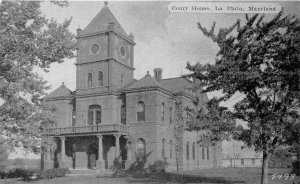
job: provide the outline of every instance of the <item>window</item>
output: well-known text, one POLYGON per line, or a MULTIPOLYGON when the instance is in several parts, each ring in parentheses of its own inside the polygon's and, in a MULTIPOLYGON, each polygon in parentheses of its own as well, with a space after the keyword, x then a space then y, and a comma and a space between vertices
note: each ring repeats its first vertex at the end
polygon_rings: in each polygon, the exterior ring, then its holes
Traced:
POLYGON ((90 105, 88 111, 88 125, 93 125, 102 123, 101 122, 101 106, 97 105, 90 105))
POLYGON ((121 107, 121 122, 122 124, 126 124, 126 107, 127 106, 123 105, 121 107))
POLYGON ((164 121, 165 111, 165 103, 163 102, 161 106, 161 121, 164 121))
POLYGON ((73 105, 72 116, 72 126, 75 126, 76 124, 76 107, 77 106, 73 105))
POLYGON ((209 161, 209 147, 207 147, 207 158, 209 161))
POLYGON ((124 80, 124 74, 122 74, 121 77, 121 86, 123 84, 124 80))
POLYGON ((141 138, 137 140, 137 155, 139 160, 145 160, 146 152, 146 144, 144 139, 141 138))
POLYGON ((173 111, 172 107, 170 107, 170 125, 172 123, 173 111))
POLYGON ((194 141, 192 148, 192 156, 195 161, 195 143, 194 141))
POLYGON ((93 44, 91 48, 91 52, 94 54, 96 54, 99 50, 100 48, 98 44, 93 44))
POLYGON ((120 52, 123 57, 125 56, 126 52, 124 47, 123 46, 120 48, 120 52))
POLYGON ((172 159, 173 151, 173 143, 171 139, 170 144, 170 159, 172 159))
POLYGON ((241 159, 241 165, 244 165, 244 159, 241 159))
POLYGON ((145 106, 144 102, 139 101, 137 105, 137 111, 136 109, 137 115, 137 121, 145 121, 145 106))
POLYGON ((186 147, 186 159, 189 160, 189 142, 187 142, 186 147))
POLYGON ((202 147, 202 158, 204 161, 205 157, 205 149, 206 148, 202 147))
POLYGON ((163 160, 166 156, 165 151, 165 139, 163 139, 162 142, 162 158, 163 160))
POLYGON ((255 165, 255 159, 251 159, 252 165, 255 165))
POLYGON ((99 70, 98 77, 98 86, 103 86, 103 73, 100 71, 99 70))
POLYGON ((88 78, 87 83, 88 81, 88 87, 92 87, 92 74, 90 73, 88 73, 88 78))

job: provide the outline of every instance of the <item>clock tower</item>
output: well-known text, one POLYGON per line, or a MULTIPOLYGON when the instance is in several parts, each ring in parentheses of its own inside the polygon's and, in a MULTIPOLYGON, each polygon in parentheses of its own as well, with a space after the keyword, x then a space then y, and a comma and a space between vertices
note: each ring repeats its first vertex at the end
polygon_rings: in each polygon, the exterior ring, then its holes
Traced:
POLYGON ((134 38, 132 34, 128 35, 123 29, 108 7, 106 2, 102 9, 93 19, 84 30, 77 29, 77 50, 76 73, 76 95, 82 95, 113 91, 133 81, 134 61, 134 38))

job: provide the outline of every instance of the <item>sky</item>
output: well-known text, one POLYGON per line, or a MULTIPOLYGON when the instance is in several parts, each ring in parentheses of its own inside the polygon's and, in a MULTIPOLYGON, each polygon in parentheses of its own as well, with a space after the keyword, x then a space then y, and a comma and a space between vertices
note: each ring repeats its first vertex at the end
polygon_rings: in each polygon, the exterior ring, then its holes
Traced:
MULTIPOLYGON (((218 46, 209 39, 203 35, 201 31, 197 27, 198 22, 208 28, 212 25, 213 21, 216 21, 216 31, 221 27, 227 27, 231 25, 238 19, 245 20, 245 15, 229 13, 225 14, 191 13, 174 13, 169 11, 168 6, 171 3, 166 1, 161 2, 155 1, 150 2, 124 1, 109 1, 108 6, 115 16, 123 28, 128 34, 132 32, 135 37, 134 64, 136 69, 133 76, 137 79, 141 78, 149 71, 153 75, 153 68, 163 68, 163 78, 169 78, 176 77, 189 72, 185 69, 187 60, 193 64, 197 62, 203 63, 214 63, 216 54, 218 51, 218 46)), ((73 18, 69 30, 75 34, 77 28, 84 29, 88 24, 104 6, 104 2, 100 1, 70 1, 68 7, 59 7, 48 2, 43 2, 41 9, 43 14, 48 18, 53 18, 60 22, 71 17, 73 18)), ((67 60, 61 64, 53 64, 50 69, 49 73, 39 72, 51 85, 53 90, 60 86, 64 82, 69 89, 75 90, 76 71, 75 64, 75 58, 71 60, 67 60)), ((299 15, 300 2, 277 2, 283 7, 285 12, 299 15)), ((229 106, 241 97, 237 95, 227 101, 229 106)), ((220 92, 208 94, 209 98, 220 95, 220 92)), ((275 14, 269 14, 267 18, 271 17, 275 14)))

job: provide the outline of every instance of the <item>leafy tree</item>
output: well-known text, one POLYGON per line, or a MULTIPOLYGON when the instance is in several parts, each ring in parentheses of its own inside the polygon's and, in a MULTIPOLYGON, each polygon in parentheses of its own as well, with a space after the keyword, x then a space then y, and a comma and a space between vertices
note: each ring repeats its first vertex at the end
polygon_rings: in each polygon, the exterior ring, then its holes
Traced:
MULTIPOLYGON (((43 79, 35 72, 35 68, 42 68, 45 72, 50 67, 51 63, 59 63, 63 62, 65 58, 70 58, 74 57, 75 43, 75 36, 68 30, 71 20, 66 20, 62 23, 58 23, 54 19, 49 20, 41 13, 40 6, 42 2, 28 1, 3 1, 0 5, 0 98, 5 102, 0 107, 0 145, 5 144, 12 148, 16 146, 22 146, 38 153, 41 142, 42 133, 45 126, 54 122, 55 118, 54 113, 55 109, 45 106, 40 99, 49 87, 43 79)), ((56 3, 60 6, 65 6, 66 2, 56 3)), ((48 142, 46 137, 44 143, 48 142)))
POLYGON ((175 108, 174 115, 175 113, 174 125, 174 129, 175 145, 175 149, 176 163, 177 171, 182 170, 182 165, 183 165, 182 161, 183 153, 183 134, 185 127, 185 119, 183 114, 184 112, 184 110, 181 99, 177 99, 175 103, 175 108))
POLYGON ((241 93, 244 98, 234 105, 234 110, 232 113, 232 118, 236 118, 247 122, 247 128, 239 127, 234 135, 235 139, 243 141, 247 146, 256 148, 254 150, 263 152, 263 159, 261 183, 268 184, 268 163, 272 154, 279 147, 285 145, 291 145, 295 142, 299 142, 300 133, 299 118, 299 90, 300 66, 299 55, 300 51, 299 38, 299 20, 294 16, 286 15, 285 17, 281 11, 269 21, 265 20, 264 15, 256 14, 250 17, 247 14, 245 23, 238 20, 231 26, 227 28, 221 28, 215 35, 215 22, 209 31, 198 22, 198 26, 204 35, 212 39, 220 48, 216 58, 216 63, 203 65, 199 64, 193 65, 187 64, 187 68, 192 72, 190 76, 201 80, 205 87, 203 92, 209 92, 218 90, 222 90, 223 96, 218 100, 226 100, 236 93, 241 93))

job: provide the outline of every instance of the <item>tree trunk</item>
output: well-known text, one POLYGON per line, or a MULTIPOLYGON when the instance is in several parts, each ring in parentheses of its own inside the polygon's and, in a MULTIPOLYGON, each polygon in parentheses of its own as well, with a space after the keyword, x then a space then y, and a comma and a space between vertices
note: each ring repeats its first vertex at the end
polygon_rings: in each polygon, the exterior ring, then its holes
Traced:
POLYGON ((269 165, 270 153, 264 151, 263 154, 262 172, 261 179, 261 184, 268 184, 268 175, 269 165))

